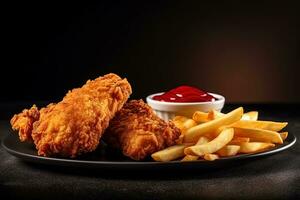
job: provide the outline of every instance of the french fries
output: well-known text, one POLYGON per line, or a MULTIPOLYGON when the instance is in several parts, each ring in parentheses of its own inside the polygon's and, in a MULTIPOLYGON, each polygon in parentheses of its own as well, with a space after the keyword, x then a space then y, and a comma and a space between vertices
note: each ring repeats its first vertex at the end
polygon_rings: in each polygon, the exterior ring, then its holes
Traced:
POLYGON ((211 161, 213 161, 219 158, 220 157, 216 154, 205 154, 203 158, 206 160, 211 161))
POLYGON ((249 142, 250 140, 250 138, 246 137, 239 137, 238 136, 234 137, 234 138, 231 142, 231 143, 234 142, 249 142))
POLYGON ((176 116, 173 120, 173 122, 175 125, 176 126, 183 132, 184 132, 188 129, 197 125, 196 121, 193 120, 183 116, 176 116))
POLYGON ((256 111, 253 111, 245 113, 244 114, 242 117, 242 120, 251 120, 256 121, 258 118, 258 112, 256 111))
POLYGON ((172 120, 176 127, 177 127, 183 132, 185 130, 184 123, 185 121, 189 119, 189 118, 182 116, 177 116, 172 120))
POLYGON ((210 154, 215 152, 222 148, 231 141, 234 135, 234 129, 232 128, 227 128, 229 129, 224 129, 215 139, 205 144, 197 145, 189 147, 184 149, 184 153, 187 155, 189 155, 202 156, 206 154, 210 154))
POLYGON ((197 124, 193 119, 190 119, 186 120, 183 124, 184 128, 187 130, 197 125, 197 124))
POLYGON ((234 128, 235 137, 236 136, 245 137, 249 137, 251 141, 269 142, 274 143, 282 144, 283 142, 282 138, 281 138, 280 134, 274 131, 265 130, 261 129, 249 128, 234 128))
MULTIPOLYGON (((191 155, 187 155, 181 160, 184 161, 191 161, 198 160, 199 156, 191 155)), ((196 144, 197 145, 199 145, 204 144, 209 142, 209 139, 206 137, 202 136, 202 138, 201 136, 196 144)))
POLYGON ((183 159, 180 161, 195 161, 199 159, 199 156, 189 155, 185 155, 183 159))
POLYGON ((281 122, 263 121, 259 121, 245 120, 241 120, 231 125, 231 127, 244 128, 248 128, 261 129, 273 131, 279 131, 283 129, 283 128, 287 126, 287 122, 281 122))
POLYGON ((255 142, 249 142, 247 143, 245 142, 240 144, 240 148, 239 152, 242 153, 255 153, 271 148, 275 146, 275 144, 271 143, 255 142))
POLYGON ((209 116, 209 113, 201 112, 202 111, 197 111, 193 114, 192 118, 195 122, 200 123, 208 122, 210 120, 208 116, 209 116))
POLYGON ((191 142, 196 142, 199 137, 206 134, 216 131, 220 126, 227 125, 231 124, 241 119, 241 118, 243 114, 243 108, 241 107, 234 110, 227 114, 223 115, 223 116, 213 120, 209 121, 206 123, 200 124, 191 128, 187 130, 184 136, 184 142, 188 143, 191 142))
POLYGON ((210 120, 211 120, 219 118, 223 116, 224 116, 224 114, 215 110, 210 110, 212 111, 208 112, 208 117, 207 115, 209 121, 210 120))
POLYGON ((154 153, 150 156, 156 161, 165 161, 163 162, 174 160, 176 159, 184 156, 184 149, 193 144, 181 144, 177 145, 171 146, 167 148, 157 152, 154 153))
POLYGON ((223 157, 232 156, 236 155, 239 151, 240 150, 240 146, 238 145, 227 145, 225 146, 221 149, 216 152, 219 155, 223 157))
POLYGON ((181 159, 181 161, 195 161, 200 159, 203 160, 212 161, 224 157, 234 156, 240 154, 244 154, 255 153, 265 151, 275 147, 275 144, 282 144, 285 139, 289 136, 287 131, 279 132, 287 126, 288 122, 282 122, 264 121, 258 120, 259 113, 255 111, 244 113, 242 106, 226 114, 213 110, 206 112, 197 111, 193 114, 192 119, 182 116, 176 116, 173 120, 174 124, 181 130, 182 134, 177 141, 177 145, 172 146, 154 153, 151 155, 154 160, 163 162, 181 159))
POLYGON ((279 133, 283 141, 288 137, 288 132, 281 132, 283 133, 279 133))
MULTIPOLYGON (((214 119, 220 118, 220 117, 224 116, 224 114, 215 110, 211 110, 211 111, 207 113, 200 111, 196 111, 193 115, 192 119, 198 123, 202 123, 210 121, 214 119)), ((258 118, 258 112, 256 111, 252 111, 250 112, 244 113, 241 120, 248 121, 256 121, 258 118)))

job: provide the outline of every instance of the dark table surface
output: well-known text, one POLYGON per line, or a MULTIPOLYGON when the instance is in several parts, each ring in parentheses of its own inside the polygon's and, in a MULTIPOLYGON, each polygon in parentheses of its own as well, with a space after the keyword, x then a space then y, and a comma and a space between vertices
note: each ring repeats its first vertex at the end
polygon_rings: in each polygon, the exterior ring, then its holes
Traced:
MULTIPOLYGON (((56 198, 79 199, 191 199, 300 199, 300 149, 299 140, 293 147, 283 152, 258 159, 252 159, 233 166, 208 170, 173 171, 112 171, 90 170, 75 168, 41 165, 25 162, 9 154, 0 146, 0 194, 11 198, 34 199, 52 199, 56 198)), ((276 104, 263 104, 259 105, 244 105, 245 111, 256 110, 260 111, 260 119, 280 121, 288 121, 289 123, 287 130, 300 138, 300 122, 299 105, 289 104, 290 105, 276 104)), ((0 140, 8 133, 10 128, 8 120, 2 120, 0 123, 0 140)), ((226 112, 240 105, 227 105, 224 110, 226 112)))

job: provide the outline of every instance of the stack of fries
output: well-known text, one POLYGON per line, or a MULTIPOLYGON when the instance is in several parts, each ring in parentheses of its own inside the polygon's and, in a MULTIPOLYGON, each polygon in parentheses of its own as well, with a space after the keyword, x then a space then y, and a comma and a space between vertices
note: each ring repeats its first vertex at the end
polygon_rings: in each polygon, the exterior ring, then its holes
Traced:
POLYGON ((174 124, 183 132, 176 145, 175 145, 154 153, 150 156, 156 161, 168 161, 180 159, 184 161, 207 160, 212 161, 222 157, 234 156, 238 154, 255 153, 265 151, 276 146, 274 144, 282 144, 288 135, 288 132, 278 132, 288 125, 288 122, 258 121, 258 112, 255 111, 244 113, 242 106, 226 114, 221 113, 214 110, 207 113, 198 111, 194 112, 192 119, 182 116, 176 116, 173 120, 174 124))

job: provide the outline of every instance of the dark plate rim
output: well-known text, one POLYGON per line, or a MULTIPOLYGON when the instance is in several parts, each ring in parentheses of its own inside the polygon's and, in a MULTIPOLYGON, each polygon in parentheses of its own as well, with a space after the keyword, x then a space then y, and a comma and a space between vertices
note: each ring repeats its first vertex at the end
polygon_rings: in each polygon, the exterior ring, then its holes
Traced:
POLYGON ((91 165, 119 165, 135 166, 138 165, 153 165, 157 166, 162 165, 174 165, 179 164, 183 165, 190 164, 211 163, 215 163, 227 161, 231 161, 244 159, 257 157, 274 154, 285 150, 291 147, 296 143, 297 139, 294 134, 290 133, 288 137, 283 144, 278 145, 274 148, 264 152, 249 154, 243 154, 235 156, 229 157, 224 157, 216 160, 212 162, 211 161, 199 160, 197 161, 183 162, 179 160, 173 161, 164 162, 148 161, 104 161, 98 160, 100 161, 78 160, 74 159, 62 158, 46 157, 35 155, 30 154, 17 151, 9 147, 6 143, 9 138, 14 136, 8 133, 1 142, 2 147, 9 153, 12 155, 24 160, 31 161, 36 161, 52 163, 53 165, 53 162, 58 163, 70 164, 91 165))

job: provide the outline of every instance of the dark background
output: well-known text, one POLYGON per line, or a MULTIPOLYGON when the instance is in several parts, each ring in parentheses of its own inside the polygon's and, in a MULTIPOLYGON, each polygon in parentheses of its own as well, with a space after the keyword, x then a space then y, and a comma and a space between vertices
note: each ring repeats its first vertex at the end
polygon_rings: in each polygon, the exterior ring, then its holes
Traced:
POLYGON ((298 90, 299 57, 298 55, 300 42, 299 17, 300 6, 292 2, 259 1, 259 3, 238 1, 185 3, 173 1, 163 1, 154 3, 117 1, 89 3, 83 1, 79 3, 56 3, 43 1, 38 3, 16 3, 3 9, 8 11, 4 19, 3 32, 7 34, 3 38, 5 45, 5 54, 1 69, 1 88, 0 103, 59 101, 69 89, 80 86, 90 79, 112 72, 128 78, 133 88, 132 98, 143 98, 152 93, 167 90, 182 84, 194 85, 209 91, 223 94, 228 102, 259 103, 300 103, 300 96, 298 90))
MULTIPOLYGON (((226 1, 222 3, 215 1, 204 2, 200 1, 167 1, 155 2, 150 3, 129 1, 112 1, 93 4, 86 1, 68 3, 64 2, 42 1, 33 3, 16 1, 1 6, 1 46, 3 50, 0 69, 0 119, 9 119, 12 115, 35 102, 40 106, 60 100, 69 89, 80 86, 90 79, 112 72, 128 78, 133 87, 133 98, 143 98, 152 93, 167 90, 182 84, 194 85, 209 91, 223 94, 226 98, 227 103, 242 103, 246 111, 259 110, 261 119, 276 121, 288 121, 289 125, 287 131, 299 137, 299 107, 300 99, 298 79, 299 75, 300 19, 300 6, 292 1, 226 1)), ((26 199, 65 197, 75 199, 83 198, 88 199, 95 197, 116 199, 121 197, 144 198, 176 199, 185 198, 205 199, 209 198, 222 199, 299 199, 299 141, 293 148, 274 156, 249 161, 210 172, 194 171, 151 173, 130 173, 124 172, 110 173, 104 170, 91 171, 79 169, 74 171, 65 167, 32 165, 24 163, 9 155, 0 146, 0 191, 2 196, 10 195, 26 199)), ((8 122, 0 120, 0 141, 10 128, 8 122)), ((226 104, 224 111, 232 110, 236 105, 226 104)))

